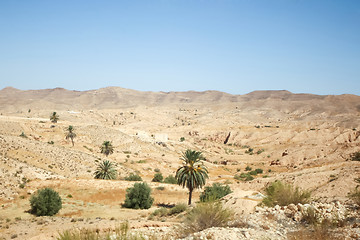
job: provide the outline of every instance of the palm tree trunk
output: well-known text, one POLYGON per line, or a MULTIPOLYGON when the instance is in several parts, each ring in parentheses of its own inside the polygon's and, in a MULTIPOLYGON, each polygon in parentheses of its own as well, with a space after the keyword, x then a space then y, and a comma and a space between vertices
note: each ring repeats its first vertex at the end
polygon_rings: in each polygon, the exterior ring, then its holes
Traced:
POLYGON ((72 146, 74 146, 74 142, 72 137, 71 139, 72 143, 72 146))
POLYGON ((191 205, 191 201, 193 189, 189 189, 189 196, 188 205, 191 205))

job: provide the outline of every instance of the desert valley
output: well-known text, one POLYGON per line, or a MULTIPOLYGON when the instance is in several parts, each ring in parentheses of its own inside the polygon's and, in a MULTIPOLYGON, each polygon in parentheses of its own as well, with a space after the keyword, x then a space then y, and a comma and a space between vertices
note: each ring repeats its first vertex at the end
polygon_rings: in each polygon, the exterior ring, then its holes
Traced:
MULTIPOLYGON (((326 95, 296 94, 286 91, 257 91, 242 95, 233 95, 217 91, 195 92, 143 92, 115 87, 111 87, 88 91, 73 91, 60 88, 24 91, 9 87, 0 90, 0 239, 58 239, 60 233, 72 229, 92 229, 98 232, 112 231, 126 221, 131 231, 146 239, 303 239, 291 234, 311 227, 296 217, 301 208, 299 204, 292 213, 293 205, 269 207, 258 206, 266 195, 264 189, 270 184, 278 180, 311 192, 311 203, 333 219, 343 220, 341 225, 330 229, 333 239, 360 239, 359 206, 348 196, 359 184, 355 180, 360 178, 360 161, 353 161, 352 156, 360 150, 360 95, 326 95), (177 170, 183 163, 180 157, 188 149, 202 152, 209 177, 205 186, 219 183, 229 186, 232 192, 219 201, 235 215, 231 226, 211 228, 183 237, 179 231, 188 210, 179 214, 159 216, 153 213, 160 209, 182 204, 186 205, 188 200, 188 189, 176 184, 152 181, 155 174, 161 173, 163 177, 174 176, 177 170), (29 212, 31 195, 43 187, 49 187, 58 192, 62 200, 62 208, 56 215, 37 217, 29 212), (124 180, 131 174, 138 175, 151 187, 154 201, 150 209, 133 209, 123 207, 127 189, 136 182, 124 180), (117 178, 113 180, 94 179, 94 172, 103 160, 109 160, 117 171, 117 178), (104 141, 110 141, 113 147, 113 153, 107 156, 101 153, 100 148, 104 141), (66 130, 71 124, 76 134, 73 145, 66 137, 66 130), (53 112, 57 113, 59 120, 55 123, 49 120, 53 112), (248 174, 254 169, 259 169, 258 173, 248 174)), ((202 189, 194 190, 192 208, 198 204, 202 189)))

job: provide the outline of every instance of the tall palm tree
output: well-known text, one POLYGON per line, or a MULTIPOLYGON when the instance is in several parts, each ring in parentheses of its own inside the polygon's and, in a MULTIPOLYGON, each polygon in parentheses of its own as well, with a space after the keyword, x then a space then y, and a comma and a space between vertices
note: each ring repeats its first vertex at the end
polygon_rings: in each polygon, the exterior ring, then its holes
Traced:
POLYGON ((184 165, 177 170, 175 178, 176 178, 178 184, 188 188, 189 192, 189 197, 188 204, 191 205, 191 201, 193 189, 200 188, 205 185, 206 180, 208 177, 208 172, 206 168, 200 161, 205 159, 202 154, 202 152, 194 151, 187 149, 180 158, 184 161, 184 165))
POLYGON ((107 156, 113 153, 113 147, 110 141, 104 141, 100 148, 101 152, 102 153, 106 155, 107 156))
POLYGON ((54 123, 58 123, 57 122, 59 119, 59 115, 55 112, 53 112, 50 116, 50 121, 54 123))
POLYGON ((111 179, 116 179, 117 172, 115 168, 114 170, 113 164, 107 160, 106 160, 99 164, 99 165, 97 169, 94 174, 95 179, 104 179, 109 180, 107 179, 113 180, 111 179))
POLYGON ((67 131, 66 139, 69 139, 70 138, 72 142, 72 146, 74 146, 74 142, 73 140, 76 136, 77 135, 73 132, 74 130, 73 126, 69 125, 70 126, 66 129, 67 131))

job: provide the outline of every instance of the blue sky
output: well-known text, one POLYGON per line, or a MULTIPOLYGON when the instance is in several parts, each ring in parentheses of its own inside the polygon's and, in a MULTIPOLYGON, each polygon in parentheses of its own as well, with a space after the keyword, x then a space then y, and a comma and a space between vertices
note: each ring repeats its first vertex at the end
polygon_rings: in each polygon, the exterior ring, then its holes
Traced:
POLYGON ((295 93, 336 94, 350 93, 360 95, 360 1, 356 0, 217 0, 169 0, 79 1, 1 0, 0 5, 0 89, 10 86, 25 90, 61 87, 73 90, 87 90, 110 86, 116 86, 146 91, 158 91, 217 90, 235 94, 242 94, 257 90, 280 90, 285 89, 295 93))

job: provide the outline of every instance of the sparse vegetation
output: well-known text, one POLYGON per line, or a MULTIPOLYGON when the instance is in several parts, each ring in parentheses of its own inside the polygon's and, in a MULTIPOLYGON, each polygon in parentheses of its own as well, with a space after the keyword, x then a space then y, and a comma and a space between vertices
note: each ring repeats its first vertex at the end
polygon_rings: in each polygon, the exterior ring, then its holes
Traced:
POLYGON ((31 196, 30 201, 31 208, 30 212, 35 215, 38 216, 52 216, 56 214, 62 207, 62 201, 58 193, 52 189, 50 188, 45 188, 39 190, 34 194, 31 196))
POLYGON ((106 156, 107 156, 113 153, 114 149, 113 151, 113 147, 110 141, 104 141, 100 148, 101 153, 102 153, 106 156))
POLYGON ((292 240, 341 240, 345 239, 345 235, 344 237, 342 233, 335 233, 331 227, 332 226, 330 226, 326 224, 320 224, 322 225, 318 225, 308 228, 303 228, 297 231, 291 232, 287 234, 287 239, 292 240))
POLYGON ((225 196, 231 193, 232 192, 229 186, 227 185, 223 185, 220 183, 213 183, 213 185, 211 186, 205 187, 204 191, 202 192, 200 196, 200 200, 201 202, 212 201, 220 199, 225 196))
POLYGON ((187 210, 187 206, 188 205, 180 203, 182 204, 177 204, 173 207, 169 209, 164 207, 157 209, 152 213, 150 214, 149 218, 150 220, 154 218, 155 217, 163 217, 175 215, 179 214, 187 210))
POLYGON ((188 149, 183 154, 181 158, 184 162, 183 166, 178 169, 175 176, 178 184, 188 188, 189 192, 189 197, 188 204, 191 205, 191 201, 193 189, 200 188, 205 185, 206 180, 208 177, 208 172, 204 165, 199 162, 205 159, 201 152, 195 151, 188 149))
POLYGON ((100 179, 111 180, 116 179, 117 175, 117 172, 113 165, 110 161, 106 160, 104 161, 98 165, 97 169, 94 174, 94 178, 96 179, 100 179))
POLYGON ((126 190, 126 196, 125 203, 122 205, 127 208, 142 209, 146 209, 150 208, 154 200, 151 196, 151 189, 147 184, 143 182, 144 183, 135 183, 133 187, 126 190))
POLYGON ((162 182, 163 180, 163 175, 160 173, 156 173, 153 178, 152 181, 153 182, 162 182))
POLYGON ((129 226, 128 222, 124 222, 119 226, 114 229, 115 230, 109 229, 102 233, 97 229, 85 229, 87 228, 80 229, 76 229, 66 230, 60 233, 56 240, 114 240, 137 240, 154 239, 149 236, 144 236, 140 234, 132 233, 129 230, 129 226))
POLYGON ((245 171, 251 171, 253 169, 249 166, 248 165, 245 169, 245 171))
POLYGON ((311 195, 312 194, 308 191, 303 191, 301 190, 297 187, 295 187, 290 184, 283 183, 280 181, 276 181, 272 183, 265 189, 266 197, 264 198, 262 203, 267 206, 273 207, 274 205, 286 206, 292 203, 295 204, 301 203, 304 204, 309 202, 311 195))
POLYGON ((181 137, 180 140, 180 142, 184 142, 185 141, 185 137, 181 137))
POLYGON ((128 181, 142 181, 141 175, 140 177, 138 174, 131 173, 129 176, 125 177, 125 180, 128 181))
POLYGON ((208 228, 215 227, 224 227, 228 225, 229 221, 233 220, 234 214, 230 209, 224 208, 221 202, 215 201, 211 201, 213 202, 208 202, 199 204, 188 213, 184 221, 184 225, 181 231, 184 236, 186 236, 192 233, 198 232, 208 228))

